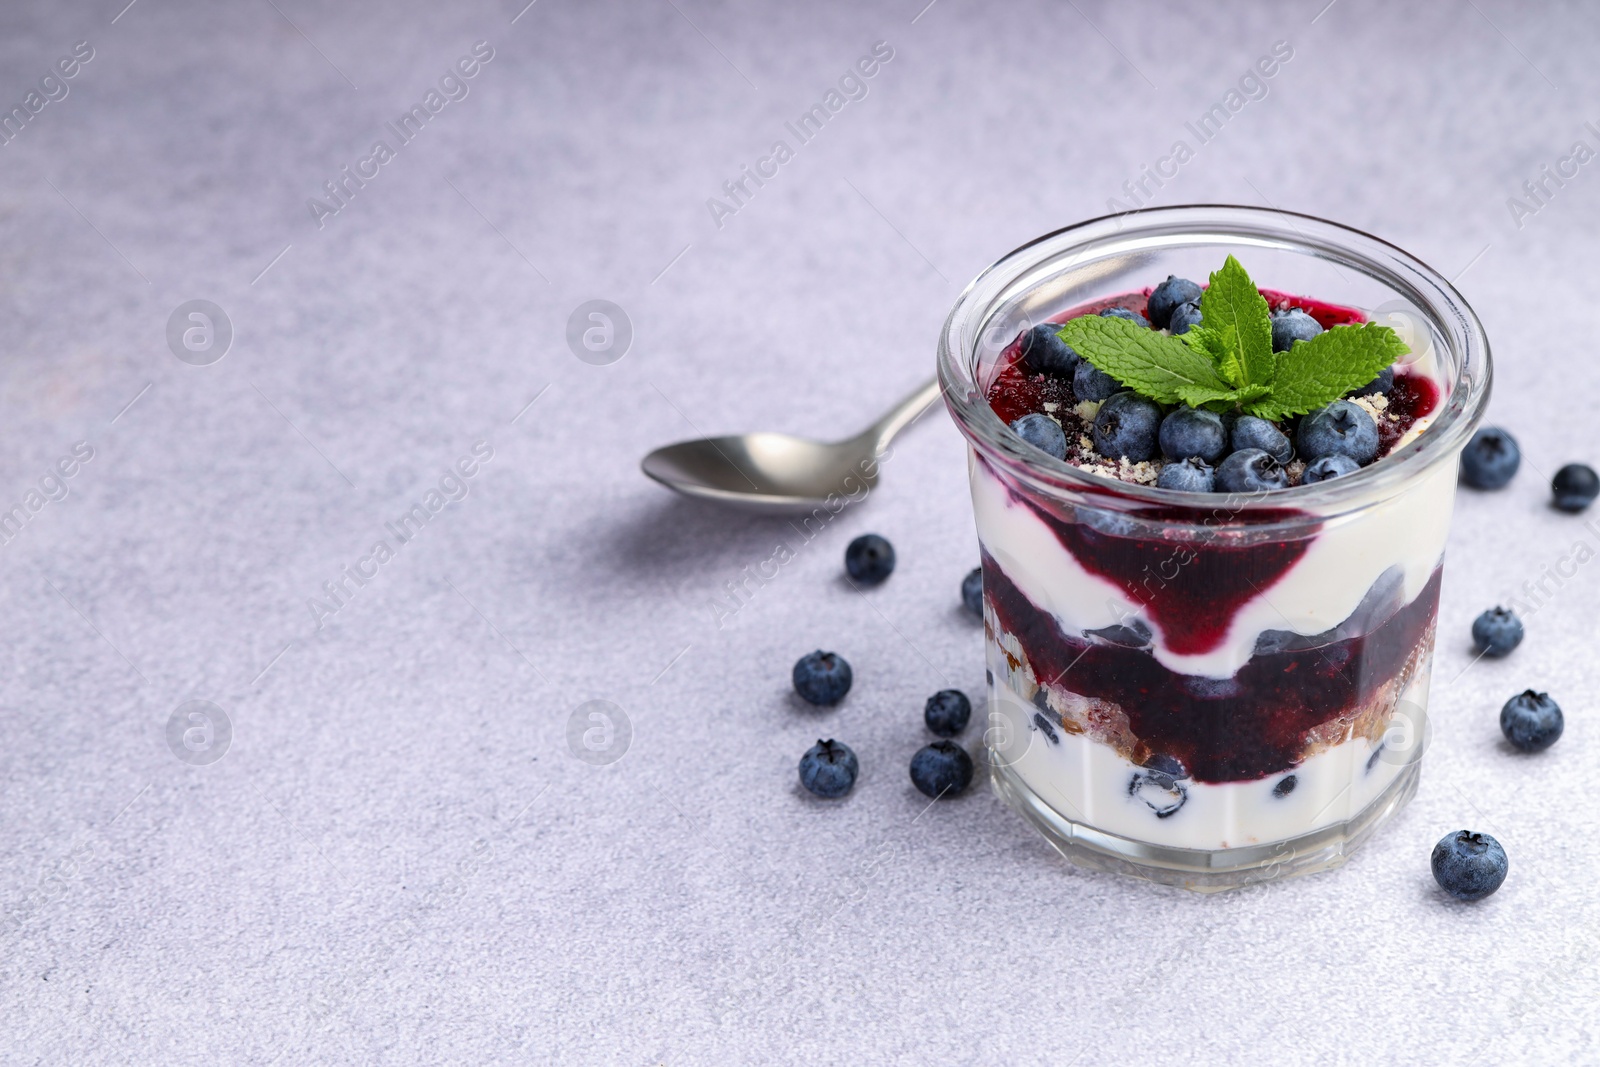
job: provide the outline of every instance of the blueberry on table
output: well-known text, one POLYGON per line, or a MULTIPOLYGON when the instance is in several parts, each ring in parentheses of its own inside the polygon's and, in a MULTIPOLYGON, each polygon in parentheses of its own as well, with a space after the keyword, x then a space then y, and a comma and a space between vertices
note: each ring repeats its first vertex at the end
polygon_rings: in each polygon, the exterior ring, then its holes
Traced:
POLYGON ((1058 336, 1059 324, 1041 323, 1024 332, 1020 338, 1020 352, 1022 365, 1029 373, 1071 376, 1080 356, 1058 336))
POLYGON ((1471 631, 1474 644, 1481 655, 1496 658, 1506 656, 1521 643, 1524 635, 1524 626, 1513 611, 1497 606, 1482 613, 1472 622, 1471 631))
POLYGON ((1506 879, 1509 862, 1504 849, 1495 838, 1487 834, 1461 830, 1446 836, 1438 842, 1431 854, 1432 872, 1439 885, 1454 898, 1464 901, 1477 901, 1494 893, 1506 879))
POLYGON ((1113 395, 1102 404, 1093 422, 1092 435, 1095 448, 1103 456, 1110 459, 1126 459, 1136 464, 1155 457, 1161 416, 1160 408, 1156 403, 1128 390, 1113 395))
POLYGON ((1460 470, 1462 479, 1469 487, 1486 490, 1502 488, 1513 478, 1520 465, 1520 450, 1516 441, 1507 431, 1498 427, 1482 427, 1474 434, 1461 453, 1460 470))
POLYGON ((895 551, 888 540, 877 534, 864 534, 851 541, 845 552, 845 567, 851 579, 858 583, 866 585, 877 585, 887 579, 893 571, 896 563, 895 551))
POLYGON ((959 795, 970 785, 974 771, 973 760, 960 745, 950 740, 941 740, 923 747, 913 757, 910 764, 910 778, 915 787, 926 796, 937 798, 959 795))
POLYGON ((960 690, 948 689, 937 692, 926 701, 924 712, 925 723, 930 731, 941 737, 952 737, 964 730, 970 719, 972 708, 969 699, 960 690))
POLYGON ((1564 728, 1564 718, 1560 708, 1548 695, 1530 689, 1513 697, 1503 706, 1500 716, 1500 725, 1506 740, 1522 752, 1531 753, 1542 751, 1559 740, 1564 728))
POLYGON ((1213 492, 1215 484, 1215 473, 1212 467, 1196 456, 1177 462, 1170 462, 1164 465, 1158 475, 1156 487, 1170 490, 1190 492, 1213 492))
POLYGON ((1228 435, 1220 415, 1210 411, 1184 406, 1172 410, 1160 423, 1158 441, 1162 455, 1169 461, 1174 461, 1197 457, 1209 464, 1216 464, 1228 450, 1228 435))
POLYGON ((1373 381, 1349 394, 1350 397, 1358 397, 1381 394, 1387 394, 1394 384, 1394 370, 1392 365, 1383 369, 1373 381))
POLYGON ((1282 465, 1266 452, 1259 449, 1244 449, 1233 453, 1224 459, 1215 471, 1215 488, 1219 491, 1231 493, 1251 493, 1288 488, 1288 476, 1282 465))
POLYGON ((818 650, 808 654, 796 662, 792 674, 793 685, 797 693, 809 703, 821 706, 837 704, 849 692, 854 676, 849 663, 836 653, 818 650))
POLYGON ((1307 312, 1298 308, 1294 308, 1273 313, 1271 319, 1272 347, 1274 352, 1285 352, 1297 341, 1308 341, 1325 331, 1322 326, 1307 312))
POLYGON ((1031 413, 1014 420, 1009 427, 1027 443, 1039 450, 1057 459, 1065 459, 1068 442, 1060 425, 1048 416, 1040 413, 1031 413))
POLYGON ((842 743, 829 739, 819 741, 803 755, 799 763, 799 777, 803 786, 813 794, 830 799, 844 796, 851 790, 859 774, 859 762, 853 750, 842 743))
POLYGON ((1182 335, 1187 333, 1193 326, 1201 324, 1203 317, 1198 305, 1194 303, 1183 303, 1173 309, 1169 321, 1168 328, 1173 335, 1182 335))
POLYGON ((1080 360, 1074 372, 1073 385, 1074 396, 1080 401, 1097 401, 1104 400, 1123 388, 1122 384, 1109 374, 1096 367, 1087 360, 1080 360))
MULTIPOLYGON (((1202 288, 1191 280, 1170 275, 1167 279, 1155 287, 1148 300, 1147 308, 1150 323, 1157 329, 1169 328, 1171 317, 1178 307, 1185 304, 1198 304, 1202 294, 1202 288)), ((1174 328, 1172 332, 1180 332, 1174 328)))
POLYGON ((1570 512, 1579 512, 1588 507, 1600 493, 1600 478, 1592 467, 1584 464, 1567 464, 1558 470, 1552 480, 1553 503, 1558 509, 1570 512))
POLYGON ((1361 465, 1346 455, 1335 453, 1321 458, 1308 465, 1302 475, 1302 484, 1314 484, 1359 471, 1361 465))
POLYGON ((961 585, 961 597, 964 608, 972 614, 981 618, 983 612, 982 595, 983 589, 982 570, 980 566, 971 570, 963 579, 961 585))
POLYGON ((1280 463, 1287 463, 1293 458, 1293 447, 1288 437, 1272 422, 1253 415, 1240 415, 1233 422, 1231 432, 1231 445, 1234 450, 1259 449, 1266 452, 1280 463))
POLYGON ((1102 310, 1098 313, 1100 317, 1113 317, 1126 320, 1142 327, 1150 328, 1151 322, 1142 315, 1138 313, 1122 307, 1111 307, 1102 310))

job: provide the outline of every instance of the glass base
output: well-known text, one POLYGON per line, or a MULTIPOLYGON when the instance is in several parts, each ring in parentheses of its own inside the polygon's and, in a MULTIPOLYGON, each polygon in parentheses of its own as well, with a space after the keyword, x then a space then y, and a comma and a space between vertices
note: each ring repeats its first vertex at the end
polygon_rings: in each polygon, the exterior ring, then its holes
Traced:
POLYGON ((1405 806, 1417 791, 1421 762, 1414 761, 1404 768, 1376 799, 1350 821, 1325 827, 1302 836, 1262 845, 1218 850, 1183 849, 1149 844, 1107 832, 1067 819, 1044 802, 1007 763, 990 763, 991 784, 995 793, 1029 822, 1068 860, 1085 869, 1124 875, 1204 893, 1310 874, 1339 866, 1383 823, 1405 806))

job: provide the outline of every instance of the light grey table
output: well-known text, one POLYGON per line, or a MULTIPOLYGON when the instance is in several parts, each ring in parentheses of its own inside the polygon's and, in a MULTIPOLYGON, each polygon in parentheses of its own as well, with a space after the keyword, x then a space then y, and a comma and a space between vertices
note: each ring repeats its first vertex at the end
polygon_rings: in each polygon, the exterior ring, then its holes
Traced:
POLYGON ((18 2, 0 8, 0 102, 25 108, 0 152, 0 507, 22 509, 0 548, 0 1059, 8 1063, 1135 1063, 1185 1056, 1236 1063, 1594 1062, 1599 914, 1594 831, 1596 568, 1574 562, 1600 530, 1547 509, 1545 481, 1559 464, 1596 455, 1597 162, 1529 201, 1522 185, 1600 137, 1594 11, 1475 0, 1420 9, 1372 0, 1244 5, 722 3, 477 0, 456 4, 18 2), (1491 415, 1523 441, 1525 471, 1506 492, 1460 499, 1441 610, 1433 737, 1419 797, 1342 871, 1211 899, 1073 870, 984 791, 928 809, 905 776, 928 692, 981 686, 980 631, 958 611, 957 584, 976 556, 959 436, 939 414, 903 438, 876 494, 808 539, 782 521, 740 519, 675 500, 637 473, 643 452, 681 436, 764 427, 828 435, 854 429, 929 373, 936 328, 965 280, 1019 242, 1105 209, 1184 139, 1193 154, 1149 200, 1264 203, 1333 217, 1392 239, 1454 277, 1487 323, 1499 364, 1491 415), (1432 842, 1461 826, 1495 833, 1512 856, 1506 887, 1474 908, 1443 901, 1427 872, 1432 842), (1495 726, 1502 700, 1528 686, 1550 690, 1568 711, 1567 737, 1535 760, 1508 754, 1495 726), (856 747, 864 775, 846 803, 813 803, 794 783, 799 753, 827 735, 856 747), (788 693, 789 665, 819 645, 849 656, 858 682, 840 710, 807 712, 788 693), (1478 610, 1531 589, 1527 642, 1509 661, 1472 663, 1466 627, 1478 610), (843 545, 866 529, 890 536, 902 562, 887 586, 861 597, 840 580, 843 545), (1293 54, 1205 144, 1188 129, 1281 40, 1293 54), (623 308, 632 340, 597 355, 567 342, 569 317, 596 298, 623 308), (617 705, 608 764, 577 759, 568 737, 594 699, 617 705), (67 79, 39 83, 80 40, 93 52, 67 79), (168 723, 192 700, 215 706, 209 742, 198 719, 168 723), (803 141, 790 128, 820 103, 828 120, 803 141), (211 334, 183 305, 212 303, 211 334))

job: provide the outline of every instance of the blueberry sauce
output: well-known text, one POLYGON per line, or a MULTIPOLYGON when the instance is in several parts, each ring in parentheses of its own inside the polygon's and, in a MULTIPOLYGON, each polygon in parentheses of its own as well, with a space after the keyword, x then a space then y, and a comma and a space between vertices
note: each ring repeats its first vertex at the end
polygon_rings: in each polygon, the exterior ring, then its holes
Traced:
POLYGON ((1178 760, 1195 781, 1215 783, 1258 779, 1292 769, 1299 761, 1311 731, 1333 720, 1353 717, 1406 668, 1418 646, 1429 638, 1436 615, 1440 578, 1437 568, 1420 594, 1366 633, 1308 648, 1258 652, 1230 679, 1221 680, 1182 675, 1167 669, 1146 650, 1104 643, 1062 631, 1054 617, 1028 601, 986 552, 982 559, 985 591, 1000 626, 1016 638, 1039 682, 1121 707, 1139 743, 1131 758, 1142 765, 1159 756, 1178 760))

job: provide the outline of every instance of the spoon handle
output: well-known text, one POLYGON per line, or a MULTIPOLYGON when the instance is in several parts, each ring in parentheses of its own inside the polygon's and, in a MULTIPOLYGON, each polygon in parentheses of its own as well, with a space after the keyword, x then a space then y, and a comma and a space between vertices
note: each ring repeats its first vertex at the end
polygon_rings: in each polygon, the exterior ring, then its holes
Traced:
POLYGON ((939 382, 936 378, 929 381, 897 404, 879 420, 862 432, 859 438, 874 442, 874 454, 880 454, 886 450, 892 439, 908 426, 943 394, 939 382))

